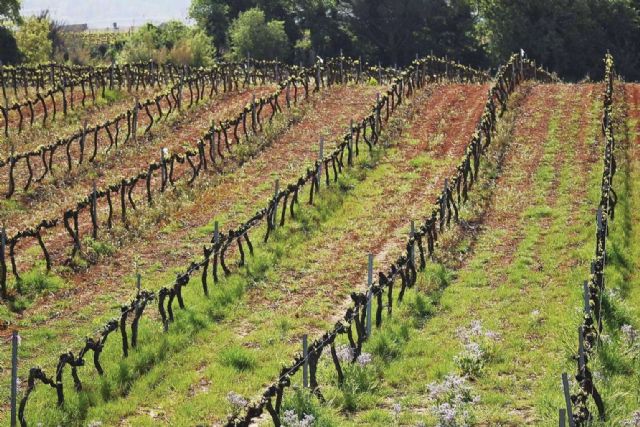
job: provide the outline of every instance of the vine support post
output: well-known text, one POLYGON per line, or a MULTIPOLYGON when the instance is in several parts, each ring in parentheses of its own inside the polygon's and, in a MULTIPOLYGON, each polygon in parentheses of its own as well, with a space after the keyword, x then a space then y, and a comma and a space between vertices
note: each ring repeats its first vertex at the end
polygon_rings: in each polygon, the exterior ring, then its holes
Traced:
POLYGON ((566 425, 566 410, 562 408, 560 409, 559 410, 559 427, 565 427, 566 425))
POLYGON ((320 137, 319 145, 318 168, 317 172, 318 186, 318 190, 319 190, 322 174, 322 169, 324 154, 324 137, 320 137))
POLYGON ((252 96, 251 108, 252 118, 252 127, 255 134, 255 129, 257 122, 257 113, 256 100, 256 96, 254 93, 252 96))
POLYGON ((366 313, 366 337, 369 337, 371 335, 372 325, 372 300, 373 296, 372 292, 373 278, 373 254, 369 252, 368 257, 367 284, 367 288, 366 313))
MULTIPOLYGON (((409 258, 412 265, 415 267, 415 241, 412 241, 410 248, 409 254, 409 258)), ((411 220, 410 237, 412 240, 415 236, 415 220, 411 220)))
POLYGON ((141 295, 140 294, 141 288, 141 275, 142 274, 138 273, 136 275, 136 284, 137 296, 141 295))
POLYGON ((136 97, 135 102, 132 113, 132 136, 135 143, 136 140, 137 129, 138 111, 139 99, 140 98, 136 97))
POLYGON ((275 231, 277 220, 278 201, 279 191, 279 180, 280 179, 276 178, 274 188, 274 206, 272 214, 271 223, 272 221, 272 227, 275 231))
POLYGON ((566 410, 569 421, 569 427, 575 427, 575 423, 573 419, 572 411, 572 407, 569 386, 568 377, 566 373, 562 373, 562 381, 563 389, 565 400, 566 410))
POLYGON ((15 427, 17 419, 16 415, 17 413, 17 381, 18 359, 18 351, 19 339, 18 332, 14 329, 12 336, 12 359, 11 382, 11 408, 10 423, 11 427, 15 427))
POLYGON ((7 277, 7 267, 5 255, 6 241, 6 231, 4 225, 0 230, 0 298, 6 299, 7 295, 7 285, 6 281, 7 277))
POLYGON ((97 240, 98 217, 97 216, 97 190, 95 180, 93 184, 91 200, 91 204, 92 234, 92 238, 97 240))
POLYGON ((219 221, 216 220, 214 223, 214 244, 217 246, 219 243, 220 238, 219 227, 219 221))
POLYGON ((308 379, 309 374, 308 351, 308 335, 304 334, 302 338, 303 358, 303 388, 308 388, 309 384, 308 379))

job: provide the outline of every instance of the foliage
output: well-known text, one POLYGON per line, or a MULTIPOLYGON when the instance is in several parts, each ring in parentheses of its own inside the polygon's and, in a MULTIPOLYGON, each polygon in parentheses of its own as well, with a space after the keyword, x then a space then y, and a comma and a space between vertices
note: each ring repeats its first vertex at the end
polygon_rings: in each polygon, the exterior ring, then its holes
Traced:
POLYGON ((126 43, 119 55, 119 60, 125 62, 147 61, 152 60, 159 63, 170 62, 179 65, 206 66, 212 63, 215 52, 211 38, 202 30, 198 28, 191 28, 177 21, 171 21, 158 26, 147 24, 136 31, 126 43))
POLYGON ((0 26, 0 60, 4 64, 14 64, 18 62, 20 58, 20 55, 15 37, 13 33, 8 29, 4 27, 0 26))
POLYGON ((52 42, 49 38, 50 24, 49 20, 44 17, 30 17, 25 19, 16 32, 16 39, 18 47, 26 62, 31 63, 40 63, 50 61, 53 51, 52 42))
POLYGON ((264 12, 260 9, 254 8, 240 14, 238 18, 232 22, 229 32, 229 36, 231 45, 231 57, 235 59, 241 59, 250 56, 257 59, 269 59, 282 58, 286 57, 289 49, 287 36, 284 30, 284 21, 266 21, 264 12))
POLYGON ((631 41, 640 38, 640 15, 638 3, 625 0, 538 0, 531 2, 514 2, 507 0, 485 0, 480 3, 481 13, 484 18, 483 31, 489 41, 489 49, 495 61, 521 48, 531 57, 563 75, 575 79, 582 78, 586 73, 596 78, 602 75, 601 58, 608 48, 615 55, 620 69, 631 77, 637 78, 640 58, 638 44, 631 41))
POLYGON ((389 0, 347 0, 340 3, 345 11, 346 21, 355 36, 358 47, 371 56, 382 58, 383 62, 390 64, 404 64, 412 60, 416 54, 423 55, 433 52, 442 55, 447 54, 463 59, 478 55, 474 37, 474 21, 469 4, 463 0, 407 0, 403 1, 389 0))
POLYGON ((195 20, 199 27, 205 30, 208 35, 212 37, 217 47, 220 48, 226 45, 227 37, 227 33, 230 23, 228 15, 229 11, 229 7, 226 2, 207 0, 193 0, 190 7, 189 12, 190 16, 195 20))
POLYGON ((3 21, 18 22, 22 21, 19 14, 20 4, 19 0, 0 0, 0 23, 3 23, 3 21))

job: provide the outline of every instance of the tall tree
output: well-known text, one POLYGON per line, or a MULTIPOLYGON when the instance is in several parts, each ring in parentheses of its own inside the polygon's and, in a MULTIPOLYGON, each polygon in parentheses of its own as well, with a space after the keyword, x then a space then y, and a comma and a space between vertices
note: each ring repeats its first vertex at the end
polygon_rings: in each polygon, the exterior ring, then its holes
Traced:
POLYGON ((226 2, 217 0, 192 0, 189 12, 190 16, 194 19, 199 26, 206 31, 206 33, 212 37, 217 48, 222 50, 227 44, 227 32, 229 28, 230 22, 229 14, 230 10, 230 6, 226 2))
POLYGON ((19 12, 20 8, 20 4, 19 0, 0 0, 0 25, 6 20, 16 23, 20 21, 20 14, 19 12))
POLYGON ((389 64, 405 64, 414 58, 415 54, 422 55, 431 52, 449 55, 458 59, 471 59, 478 63, 484 56, 475 39, 475 18, 466 0, 344 0, 340 3, 343 20, 356 39, 356 47, 389 64))
POLYGON ((601 60, 606 50, 610 49, 621 56, 623 69, 638 78, 639 72, 637 67, 640 50, 637 42, 639 35, 640 23, 637 0, 482 0, 480 4, 484 24, 484 32, 490 43, 489 49, 495 62, 503 61, 510 53, 524 49, 527 54, 567 78, 578 79, 588 75, 598 78, 602 72, 601 60))
POLYGON ((0 0, 0 60, 3 63, 16 64, 20 59, 20 54, 18 49, 16 40, 12 31, 7 26, 7 24, 15 23, 19 23, 21 20, 19 12, 20 8, 19 0, 0 0))
POLYGON ((292 11, 294 19, 301 31, 300 35, 297 39, 299 42, 304 36, 310 45, 310 49, 308 53, 311 57, 318 55, 322 57, 329 56, 337 56, 341 50, 345 54, 357 56, 362 53, 354 50, 351 37, 345 27, 341 22, 336 0, 301 0, 294 2, 296 3, 292 11))
POLYGON ((232 57, 235 59, 241 59, 250 56, 257 59, 265 59, 286 58, 289 52, 289 41, 284 29, 284 22, 275 20, 267 21, 264 12, 257 8, 253 8, 239 14, 238 18, 234 20, 230 27, 229 34, 232 57))

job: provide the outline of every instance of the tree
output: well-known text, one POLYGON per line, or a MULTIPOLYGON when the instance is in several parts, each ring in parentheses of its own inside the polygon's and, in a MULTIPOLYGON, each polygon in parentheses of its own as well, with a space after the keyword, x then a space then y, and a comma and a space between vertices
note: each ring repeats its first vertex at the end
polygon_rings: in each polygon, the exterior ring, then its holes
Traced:
POLYGON ((9 29, 0 26, 0 60, 4 64, 14 64, 18 63, 20 59, 20 55, 17 44, 16 40, 13 34, 9 29))
POLYGON ((0 61, 5 64, 15 64, 20 60, 20 56, 15 37, 12 31, 4 25, 14 23, 19 23, 21 20, 19 12, 20 6, 19 0, 0 0, 0 61))
POLYGON ((257 8, 253 8, 239 14, 237 19, 233 21, 230 27, 229 34, 231 49, 230 57, 237 59, 242 59, 250 56, 256 59, 266 59, 285 58, 289 52, 289 41, 286 34, 283 21, 272 20, 267 22, 263 11, 257 8))
POLYGON ((6 20, 11 22, 18 23, 21 21, 20 13, 19 12, 20 8, 20 4, 19 0, 0 0, 0 25, 6 20))
POLYGON ((16 39, 18 47, 26 62, 31 63, 41 63, 49 61, 52 56, 52 42, 49 38, 50 24, 49 20, 41 17, 30 17, 25 19, 19 27, 16 33, 16 39))
POLYGON ((452 56, 459 59, 473 57, 477 60, 483 59, 483 54, 475 39, 475 20, 470 7, 466 0, 345 0, 340 3, 341 15, 345 23, 356 39, 355 45, 360 51, 367 52, 371 59, 380 59, 388 64, 403 65, 412 60, 416 54, 423 55, 433 52, 452 56))
MULTIPOLYGON (((317 55, 322 57, 329 56, 337 56, 342 50, 344 54, 357 56, 362 53, 353 49, 352 38, 340 20, 337 4, 336 0, 300 0, 296 1, 291 13, 300 30, 300 34, 296 39, 296 53, 304 52, 313 59, 317 55)), ((304 60, 304 57, 299 57, 298 60, 304 60)))
POLYGON ((194 19, 200 28, 204 29, 208 35, 212 37, 217 48, 222 50, 227 44, 227 32, 230 24, 229 15, 229 7, 226 2, 213 0, 193 0, 189 10, 190 17, 194 19))
POLYGON ((496 0, 484 0, 480 3, 484 24, 484 33, 489 41, 489 49, 495 63, 505 59, 509 54, 522 48, 531 57, 568 79, 578 79, 588 75, 595 78, 601 76, 603 67, 601 61, 603 56, 608 49, 621 57, 620 68, 626 72, 628 77, 639 77, 638 63, 640 48, 637 42, 640 32, 640 22, 637 1, 629 0, 536 0, 532 1, 496 0))

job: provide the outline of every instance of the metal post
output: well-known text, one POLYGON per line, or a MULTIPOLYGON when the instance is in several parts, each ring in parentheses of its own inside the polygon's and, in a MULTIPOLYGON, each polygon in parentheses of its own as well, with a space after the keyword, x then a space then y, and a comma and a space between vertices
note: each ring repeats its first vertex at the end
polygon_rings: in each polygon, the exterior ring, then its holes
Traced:
POLYGON ((220 238, 219 229, 219 222, 216 220, 214 223, 214 244, 217 246, 219 243, 220 238))
POLYGON ((324 138, 320 136, 319 147, 319 155, 318 160, 319 162, 317 174, 318 180, 318 190, 319 188, 322 176, 322 169, 324 154, 323 156, 324 144, 324 138))
POLYGON ((560 410, 559 408, 559 427, 565 427, 566 425, 566 410, 561 408, 560 410))
MULTIPOLYGON (((354 139, 354 121, 352 118, 350 121, 350 125, 349 132, 350 130, 349 148, 350 150, 348 151, 352 151, 354 144, 353 137, 354 139)), ((353 157, 353 152, 352 154, 352 159, 353 157)))
POLYGON ((368 338, 371 334, 372 326, 372 297, 373 297, 371 288, 373 284, 373 254, 369 253, 368 256, 368 264, 367 287, 367 291, 366 322, 366 335, 368 338))
MULTIPOLYGON (((411 245, 410 249, 410 253, 409 254, 411 263, 415 268, 415 243, 414 241, 411 245)), ((415 220, 411 220, 411 223, 410 238, 414 238, 415 236, 415 220)))
POLYGON ((93 182, 92 197, 92 203, 91 208, 93 216, 95 220, 95 227, 93 227, 93 236, 92 234, 93 239, 97 239, 98 215, 97 217, 97 190, 95 181, 93 182))
POLYGON ((279 190, 279 180, 278 177, 275 181, 274 198, 275 202, 271 222, 272 220, 272 224, 274 231, 278 223, 277 222, 278 200, 279 190))
POLYGON ((132 136, 134 141, 136 141, 137 125, 138 111, 139 99, 137 96, 135 99, 135 104, 133 109, 132 126, 132 136))
POLYGON ((309 371, 308 356, 308 338, 307 334, 304 334, 302 338, 303 354, 303 388, 307 388, 308 386, 308 375, 309 371))
POLYGON ((137 293, 138 297, 140 295, 141 285, 141 274, 139 273, 137 273, 136 278, 136 283, 137 293))
POLYGON ((566 373, 562 373, 562 381, 566 407, 566 411, 568 416, 569 422, 569 427, 575 427, 575 425, 572 414, 572 407, 569 387, 568 378, 566 373))
POLYGON ((6 281, 7 275, 7 268, 5 255, 6 241, 6 232, 4 224, 0 230, 0 268, 2 269, 0 272, 0 298, 4 299, 6 297, 7 285, 6 281))
POLYGON ((257 124, 257 116, 256 97, 254 93, 252 96, 252 125, 255 127, 257 124))
POLYGON ((12 360, 11 383, 11 416, 10 414, 11 422, 11 426, 13 427, 17 425, 16 421, 17 419, 16 415, 17 413, 17 381, 18 359, 18 332, 14 330, 12 336, 12 360))
POLYGON ((168 179, 168 174, 166 165, 165 152, 165 151, 169 151, 164 146, 160 151, 161 176, 162 187, 163 189, 168 179))

